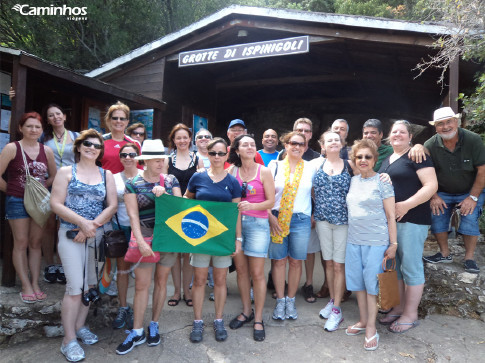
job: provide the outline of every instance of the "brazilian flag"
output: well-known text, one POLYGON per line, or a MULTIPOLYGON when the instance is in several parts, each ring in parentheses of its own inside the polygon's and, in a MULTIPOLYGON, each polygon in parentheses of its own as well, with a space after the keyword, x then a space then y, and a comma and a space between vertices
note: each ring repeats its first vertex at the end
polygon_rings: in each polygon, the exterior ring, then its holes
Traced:
POLYGON ((238 214, 237 203, 192 200, 164 194, 156 199, 154 236, 152 244, 153 251, 168 252, 197 253, 221 256, 231 255, 235 250, 236 225, 238 214))

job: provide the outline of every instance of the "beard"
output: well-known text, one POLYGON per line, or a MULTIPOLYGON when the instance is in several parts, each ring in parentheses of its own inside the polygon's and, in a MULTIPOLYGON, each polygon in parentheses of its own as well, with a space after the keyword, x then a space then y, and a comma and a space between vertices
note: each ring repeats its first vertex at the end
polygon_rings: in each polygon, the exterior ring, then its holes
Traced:
POLYGON ((453 139, 456 135, 457 134, 457 130, 456 130, 452 133, 445 134, 439 133, 437 134, 444 140, 449 140, 453 139))

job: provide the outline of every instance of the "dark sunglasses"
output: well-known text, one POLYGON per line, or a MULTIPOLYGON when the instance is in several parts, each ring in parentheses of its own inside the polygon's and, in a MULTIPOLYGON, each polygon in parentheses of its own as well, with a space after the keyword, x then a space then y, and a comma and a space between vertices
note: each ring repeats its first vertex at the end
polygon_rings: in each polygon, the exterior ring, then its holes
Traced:
POLYGON ((247 188, 248 183, 247 182, 243 182, 241 188, 241 196, 242 198, 246 198, 247 196, 247 192, 246 194, 247 188))
POLYGON ((227 155, 227 152, 221 152, 209 151, 208 154, 210 156, 214 156, 218 155, 216 156, 222 157, 227 155))
POLYGON ((84 140, 82 143, 82 145, 88 148, 93 147, 98 150, 101 150, 103 147, 103 145, 91 142, 92 141, 84 140))
POLYGON ((127 158, 128 156, 133 159, 134 158, 139 155, 137 155, 137 153, 132 152, 130 153, 126 153, 122 152, 121 154, 120 152, 120 158, 127 158))
POLYGON ((203 138, 208 139, 212 139, 212 136, 208 135, 198 135, 197 138, 198 140, 205 139, 203 138))
POLYGON ((305 145, 305 143, 303 142, 290 141, 286 144, 293 146, 295 146, 304 147, 305 145))
POLYGON ((138 132, 134 131, 130 134, 138 136, 142 136, 146 133, 142 132, 138 132))
POLYGON ((117 121, 117 120, 126 121, 129 119, 125 117, 113 117, 112 115, 111 119, 117 121))
POLYGON ((356 159, 359 159, 360 160, 365 158, 367 160, 373 159, 373 156, 371 155, 358 155, 357 154, 356 159))

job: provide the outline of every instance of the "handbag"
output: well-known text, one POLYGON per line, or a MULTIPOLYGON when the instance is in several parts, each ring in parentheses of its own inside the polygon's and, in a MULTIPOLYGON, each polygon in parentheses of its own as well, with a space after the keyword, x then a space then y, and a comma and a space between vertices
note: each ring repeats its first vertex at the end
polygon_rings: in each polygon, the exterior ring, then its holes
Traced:
POLYGON ((31 218, 41 227, 43 227, 47 221, 51 213, 50 198, 50 192, 34 177, 30 173, 28 165, 22 145, 19 143, 22 153, 26 173, 26 177, 24 195, 24 207, 31 218))
MULTIPOLYGON (((136 239, 132 232, 131 236, 127 251, 124 258, 125 262, 136 263, 140 262, 145 263, 157 263, 160 259, 160 252, 154 252, 155 256, 143 257, 140 252, 137 244, 136 239)), ((144 237, 145 242, 151 247, 153 238, 153 236, 148 237, 144 237)))
POLYGON ((383 271, 385 272, 377 274, 379 288, 378 301, 378 305, 379 309, 384 310, 388 310, 400 304, 400 297, 399 293, 398 284, 397 271, 395 270, 396 264, 395 259, 392 259, 391 267, 388 270, 387 265, 387 257, 385 257, 382 263, 383 271))

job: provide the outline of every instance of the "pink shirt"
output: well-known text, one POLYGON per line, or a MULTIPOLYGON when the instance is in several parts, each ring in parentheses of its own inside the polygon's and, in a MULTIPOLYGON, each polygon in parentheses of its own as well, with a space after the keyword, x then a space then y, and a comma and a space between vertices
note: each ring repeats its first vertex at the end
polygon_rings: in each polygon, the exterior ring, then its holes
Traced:
MULTIPOLYGON (((266 200, 263 184, 261 180, 261 165, 258 165, 257 173, 255 178, 247 182, 246 193, 246 197, 242 198, 241 197, 241 201, 247 201, 250 203, 260 203, 266 200)), ((248 210, 240 214, 255 217, 268 219, 267 210, 248 210)), ((240 176, 238 167, 236 173, 236 178, 242 187, 243 182, 240 176)))

